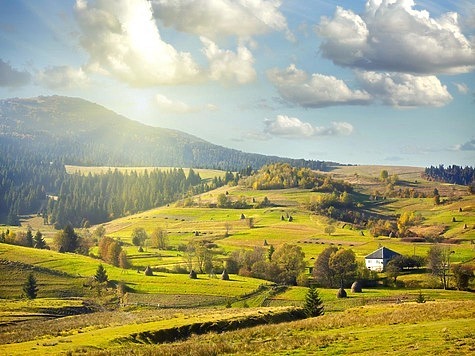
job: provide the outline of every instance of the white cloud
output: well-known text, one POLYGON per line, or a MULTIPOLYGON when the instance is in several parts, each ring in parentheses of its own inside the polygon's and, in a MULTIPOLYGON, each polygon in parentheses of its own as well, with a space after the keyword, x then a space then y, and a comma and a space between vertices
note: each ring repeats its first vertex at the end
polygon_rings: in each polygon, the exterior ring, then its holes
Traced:
POLYGON ((434 76, 416 76, 408 74, 397 73, 357 72, 357 76, 363 88, 374 97, 382 101, 383 104, 397 107, 406 108, 424 106, 433 106, 438 107, 443 106, 450 102, 452 98, 445 85, 442 85, 438 78, 434 76))
POLYGON ((475 151, 475 139, 471 139, 471 140, 466 142, 462 144, 456 145, 455 149, 461 151, 475 151))
POLYGON ((307 122, 303 122, 297 118, 291 117, 284 115, 279 115, 274 119, 267 119, 264 121, 265 125, 264 133, 274 136, 279 136, 287 138, 309 138, 317 136, 327 136, 350 135, 353 131, 353 126, 346 122, 332 122, 331 125, 326 127, 322 126, 315 126, 307 122))
POLYGON ((289 102, 305 107, 321 107, 335 105, 346 105, 367 104, 371 101, 371 97, 367 92, 360 90, 351 90, 343 80, 338 79, 333 76, 327 76, 320 74, 313 74, 310 76, 304 71, 297 68, 293 64, 284 70, 280 70, 276 68, 269 70, 267 73, 269 79, 277 89, 282 98, 289 102))
POLYGON ((459 93, 463 94, 467 94, 469 91, 469 90, 468 86, 464 83, 454 83, 459 93))
POLYGON ((238 47, 236 52, 221 49, 212 41, 204 37, 200 37, 204 46, 202 50, 209 61, 209 78, 212 80, 217 80, 229 82, 236 82, 240 84, 248 83, 254 81, 256 77, 256 72, 253 66, 254 62, 254 58, 251 52, 246 47, 241 45, 238 47))
POLYGON ((180 1, 172 0, 152 0, 155 17, 161 20, 165 26, 173 27, 180 31, 195 34, 216 40, 218 38, 224 36, 237 36, 241 38, 246 38, 272 31, 283 31, 289 39, 294 39, 287 26, 286 18, 279 10, 282 1, 274 0, 184 0, 180 1))
POLYGON ((147 0, 141 0, 129 1, 125 0, 107 1, 98 0, 94 1, 76 0, 76 15, 81 33, 80 38, 81 45, 90 55, 88 69, 112 76, 133 86, 141 87, 162 84, 175 84, 197 80, 200 70, 188 52, 179 52, 171 45, 162 40, 154 20, 151 5, 147 0))
POLYGON ((155 102, 158 107, 163 111, 168 113, 179 114, 184 114, 197 112, 204 111, 214 111, 218 110, 217 106, 213 104, 208 104, 204 106, 192 106, 181 101, 177 100, 173 100, 161 94, 157 94, 155 97, 155 102))
POLYGON ((30 82, 31 76, 28 72, 24 71, 20 71, 12 67, 9 63, 4 61, 0 58, 0 87, 12 87, 10 88, 24 86, 30 82))
POLYGON ((67 66, 56 66, 54 67, 49 67, 39 72, 36 78, 36 80, 39 84, 51 89, 66 88, 82 87, 88 84, 89 80, 86 74, 82 68, 75 68, 67 66))
POLYGON ((475 67, 475 44, 474 39, 468 39, 462 32, 457 13, 449 12, 438 18, 431 17, 428 11, 415 9, 415 4, 413 0, 369 0, 366 4, 366 9, 363 14, 359 15, 350 10, 346 10, 338 6, 332 18, 322 17, 320 23, 316 28, 317 32, 324 40, 320 48, 322 55, 339 65, 372 70, 381 70, 393 72, 403 72, 427 74, 436 73, 458 73, 472 71, 475 67))

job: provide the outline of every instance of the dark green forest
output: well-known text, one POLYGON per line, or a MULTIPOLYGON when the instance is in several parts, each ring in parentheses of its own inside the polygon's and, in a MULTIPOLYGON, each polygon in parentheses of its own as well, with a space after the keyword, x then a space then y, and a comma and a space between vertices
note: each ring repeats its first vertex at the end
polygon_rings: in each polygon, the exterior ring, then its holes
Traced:
POLYGON ((432 166, 425 169, 425 175, 427 179, 454 184, 469 185, 474 182, 475 178, 475 168, 468 166, 464 167, 455 165, 450 165, 446 167, 443 165, 439 165, 438 167, 432 166))
POLYGON ((27 99, 0 99, 0 222, 15 225, 19 225, 19 215, 36 213, 41 214, 46 222, 60 228, 70 224, 75 227, 99 223, 169 203, 197 193, 212 189, 236 178, 231 172, 248 171, 273 162, 284 161, 295 166, 326 170, 328 163, 319 161, 291 159, 247 153, 214 145, 196 137, 179 131, 147 126, 119 115, 99 105, 77 98, 53 96, 27 99), (130 172, 126 174, 114 170, 99 176, 68 175, 63 167, 67 164, 73 165, 122 167, 129 166, 213 168, 229 171, 224 181, 217 178, 209 182, 203 182, 192 170, 187 177, 182 169, 175 169, 165 172, 154 170, 141 174, 130 172))
MULTIPOLYGON (((200 176, 191 169, 187 176, 183 169, 173 169, 166 171, 155 169, 140 174, 134 171, 123 173, 116 170, 99 175, 66 174, 63 162, 50 161, 39 155, 27 155, 20 149, 9 146, 2 146, 2 154, 0 158, 0 216, 3 222, 12 225, 19 225, 18 215, 35 213, 41 214, 46 222, 60 228, 70 224, 76 227, 104 222, 122 216, 153 208, 223 185, 226 181, 216 178, 208 182, 203 182, 200 176)), ((234 175, 228 175, 234 180, 234 175)))

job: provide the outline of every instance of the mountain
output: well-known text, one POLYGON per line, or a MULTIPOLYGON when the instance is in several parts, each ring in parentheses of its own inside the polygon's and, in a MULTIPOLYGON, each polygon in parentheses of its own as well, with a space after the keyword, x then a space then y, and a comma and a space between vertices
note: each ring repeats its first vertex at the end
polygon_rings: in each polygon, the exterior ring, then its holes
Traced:
POLYGON ((293 165, 323 170, 327 167, 327 163, 319 161, 301 160, 247 153, 212 144, 199 138, 179 131, 149 126, 131 120, 99 105, 79 98, 56 96, 40 97, 25 99, 15 98, 0 100, 0 143, 2 148, 12 151, 20 150, 20 154, 39 154, 51 161, 60 161, 67 164, 121 166, 172 166, 210 168, 217 168, 227 170, 238 170, 249 166, 256 168, 274 162, 287 162, 293 165))

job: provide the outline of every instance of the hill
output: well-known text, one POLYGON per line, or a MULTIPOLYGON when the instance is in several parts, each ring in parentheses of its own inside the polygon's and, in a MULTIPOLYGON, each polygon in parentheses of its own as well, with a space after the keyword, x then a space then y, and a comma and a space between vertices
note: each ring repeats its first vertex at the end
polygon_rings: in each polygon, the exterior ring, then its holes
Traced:
MULTIPOLYGON (((325 306, 325 315, 293 322, 293 310, 302 306, 307 290, 306 286, 282 286, 239 272, 230 272, 230 280, 219 279, 222 268, 230 268, 229 259, 242 250, 268 253, 273 246, 277 250, 286 243, 297 246, 304 252, 305 270, 299 283, 304 285, 318 256, 328 247, 352 249, 359 263, 363 263, 364 257, 382 245, 403 254, 424 257, 435 242, 451 251, 450 265, 473 265, 475 233, 474 196, 464 187, 429 181, 419 177, 420 170, 401 167, 350 167, 334 170, 326 175, 355 181, 352 191, 355 211, 392 221, 405 212, 420 212, 421 220, 410 229, 442 228, 434 238, 430 233, 421 241, 385 235, 375 236, 368 227, 333 219, 310 210, 311 202, 317 202, 329 194, 326 188, 339 186, 336 181, 315 179, 314 188, 301 188, 308 185, 299 171, 275 172, 294 174, 301 178, 290 188, 258 190, 243 184, 221 187, 157 208, 111 221, 103 226, 106 234, 121 244, 130 266, 126 269, 115 267, 100 259, 100 247, 91 247, 88 256, 22 247, 0 243, 0 273, 4 281, 0 287, 0 297, 4 307, 0 315, 0 350, 7 354, 43 353, 142 354, 294 354, 325 353, 360 354, 406 352, 452 354, 473 352, 475 347, 470 326, 474 322, 473 291, 440 290, 440 280, 422 268, 401 271, 396 283, 391 282, 385 272, 365 277, 377 284, 364 286, 362 293, 349 292, 348 298, 337 298, 335 288, 319 288, 319 294, 325 306), (23 283, 31 271, 36 275, 39 287, 38 298, 33 301, 19 299, 23 283), (102 287, 90 281, 100 262, 105 266, 110 282, 102 287), (383 168, 399 176, 392 190, 386 190, 388 183, 380 180, 377 173, 383 168), (142 227, 150 237, 140 249, 133 244, 132 233, 142 227), (167 241, 165 248, 158 249, 152 237, 156 231, 164 231, 167 241), (436 188, 440 191, 442 204, 436 206, 432 197, 425 194, 436 188), (205 257, 213 265, 210 273, 199 266, 205 257), (390 192, 404 192, 408 186, 413 196, 390 196, 390 192), (370 200, 375 190, 387 195, 386 199, 370 200), (189 277, 189 267, 199 272, 197 280, 189 277), (154 271, 150 277, 143 272, 148 266, 154 271), (427 303, 415 303, 420 294, 427 303), (329 224, 335 227, 332 233, 325 232, 329 224)), ((264 168, 258 177, 261 183, 272 180, 274 173, 264 168)), ((76 230, 85 238, 97 236, 94 228, 76 230)), ((19 236, 24 227, 10 228, 19 236)), ((52 246, 53 237, 48 234, 45 240, 52 246)), ((455 280, 451 274, 449 287, 454 288, 455 280)), ((42 231, 50 227, 38 225, 42 231)))
POLYGON ((258 168, 271 162, 284 161, 294 165, 324 170, 326 166, 325 162, 293 159, 249 153, 212 144, 199 138, 179 131, 149 126, 131 120, 99 105, 77 98, 57 96, 40 97, 23 99, 16 98, 0 100, 0 142, 2 149, 16 149, 22 154, 42 154, 52 161, 59 160, 67 164, 106 166, 160 166, 214 168, 226 170, 237 170, 248 167, 258 168))

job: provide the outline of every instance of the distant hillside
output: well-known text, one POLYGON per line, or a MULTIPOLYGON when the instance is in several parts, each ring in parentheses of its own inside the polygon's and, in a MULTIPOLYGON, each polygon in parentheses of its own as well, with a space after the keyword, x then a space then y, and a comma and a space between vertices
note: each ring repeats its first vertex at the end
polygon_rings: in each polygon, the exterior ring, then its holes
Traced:
POLYGON ((16 98, 0 100, 0 139, 1 149, 15 152, 19 149, 19 154, 37 153, 51 161, 60 161, 67 164, 122 166, 173 166, 238 170, 249 166, 257 168, 270 163, 279 161, 287 162, 295 166, 303 166, 315 169, 326 170, 326 162, 292 159, 248 153, 215 145, 196 137, 179 131, 148 126, 119 115, 101 106, 82 99, 57 96, 23 99, 16 98))

